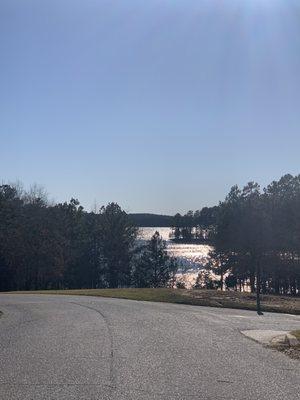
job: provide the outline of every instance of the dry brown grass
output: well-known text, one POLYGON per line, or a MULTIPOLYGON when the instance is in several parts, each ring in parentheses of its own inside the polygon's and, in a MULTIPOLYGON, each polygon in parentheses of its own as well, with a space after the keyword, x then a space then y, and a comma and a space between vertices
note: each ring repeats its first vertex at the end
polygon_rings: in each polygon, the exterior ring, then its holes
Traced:
MULTIPOLYGON (((142 288, 138 289, 132 288, 121 288, 119 289, 91 289, 69 290, 54 290, 23 292, 13 292, 16 293, 35 293, 46 294, 69 295, 82 295, 108 297, 145 301, 164 302, 205 306, 256 310, 256 298, 255 294, 235 292, 236 291, 221 291, 200 289, 196 290, 174 289, 161 288, 157 289, 142 288)), ((279 296, 271 295, 263 295, 261 301, 262 311, 296 314, 300 315, 300 297, 279 296)))

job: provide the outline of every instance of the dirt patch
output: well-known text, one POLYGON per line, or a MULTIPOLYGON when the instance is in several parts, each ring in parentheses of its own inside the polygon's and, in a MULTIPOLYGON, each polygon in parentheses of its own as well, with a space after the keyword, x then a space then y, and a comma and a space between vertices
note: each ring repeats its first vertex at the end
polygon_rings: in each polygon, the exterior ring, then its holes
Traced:
POLYGON ((285 349, 279 350, 281 351, 286 355, 293 359, 295 359, 300 360, 300 346, 296 347, 292 347, 285 349))
POLYGON ((300 330, 296 330, 296 331, 289 332, 287 336, 287 340, 276 345, 275 343, 272 347, 271 345, 271 347, 283 353, 289 357, 293 359, 295 359, 300 360, 300 330))

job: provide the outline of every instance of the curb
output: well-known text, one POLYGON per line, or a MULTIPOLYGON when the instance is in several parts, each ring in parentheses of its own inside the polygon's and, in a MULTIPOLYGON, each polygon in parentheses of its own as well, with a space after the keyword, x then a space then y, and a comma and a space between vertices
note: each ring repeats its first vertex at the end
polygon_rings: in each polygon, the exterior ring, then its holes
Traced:
POLYGON ((276 346, 281 347, 296 347, 300 345, 300 341, 293 335, 287 331, 279 331, 257 330, 249 330, 245 331, 241 331, 242 334, 251 339, 263 345, 267 346, 276 347, 276 346))

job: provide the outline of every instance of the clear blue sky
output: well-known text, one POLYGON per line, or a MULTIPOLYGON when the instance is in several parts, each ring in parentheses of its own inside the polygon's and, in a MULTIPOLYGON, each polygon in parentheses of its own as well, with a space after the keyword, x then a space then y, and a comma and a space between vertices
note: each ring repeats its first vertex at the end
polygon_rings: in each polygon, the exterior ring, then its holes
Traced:
POLYGON ((215 204, 224 197, 232 185, 256 180, 263 185, 287 172, 297 174, 300 170, 300 0, 39 0, 0 0, 0 181, 22 180, 26 187, 34 182, 44 185, 55 200, 64 201, 75 195, 89 211, 95 200, 100 204, 116 200, 128 211, 173 213, 215 204))

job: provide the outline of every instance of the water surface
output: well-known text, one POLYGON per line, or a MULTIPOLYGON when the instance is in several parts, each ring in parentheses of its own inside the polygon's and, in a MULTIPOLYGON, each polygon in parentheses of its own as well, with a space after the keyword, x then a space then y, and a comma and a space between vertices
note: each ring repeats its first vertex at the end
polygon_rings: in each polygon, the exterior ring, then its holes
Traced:
POLYGON ((170 240, 170 236, 171 229, 168 227, 141 227, 139 236, 143 240, 150 240, 154 233, 158 231, 167 244, 167 250, 169 255, 177 258, 180 264, 180 268, 178 272, 178 278, 179 278, 185 281, 188 287, 194 283, 200 270, 202 270, 207 263, 209 258, 209 253, 213 247, 205 244, 192 244, 176 243, 170 240))

